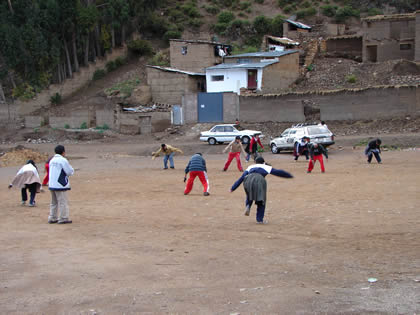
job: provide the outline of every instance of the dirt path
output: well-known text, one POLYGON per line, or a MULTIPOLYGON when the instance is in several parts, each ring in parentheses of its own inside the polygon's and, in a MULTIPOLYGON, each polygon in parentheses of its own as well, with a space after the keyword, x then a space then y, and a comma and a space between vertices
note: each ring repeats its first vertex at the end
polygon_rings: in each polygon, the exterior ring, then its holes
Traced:
POLYGON ((176 170, 161 170, 162 161, 133 155, 133 144, 109 145, 69 145, 67 150, 74 167, 80 169, 71 181, 73 188, 69 195, 73 225, 47 225, 49 193, 37 195, 37 208, 20 207, 18 191, 9 192, 5 187, 16 171, 16 167, 0 168, 0 197, 2 201, 0 213, 0 313, 86 314, 159 313, 243 314, 292 313, 304 314, 323 313, 334 314, 341 313, 352 314, 371 313, 408 314, 419 313, 420 258, 419 167, 420 151, 383 152, 384 165, 367 165, 360 150, 332 150, 325 175, 320 173, 318 164, 312 175, 306 174, 306 162, 293 163, 289 154, 265 155, 273 166, 287 170, 296 176, 290 180, 267 176, 269 189, 267 212, 268 225, 255 225, 255 208, 249 217, 243 216, 244 193, 242 187, 232 194, 228 189, 240 174, 232 164, 227 173, 221 172, 226 155, 206 155, 212 195, 204 198, 198 181, 190 196, 183 196, 183 171, 188 157, 175 157, 176 170), (376 277, 379 281, 369 285, 368 277, 376 277))

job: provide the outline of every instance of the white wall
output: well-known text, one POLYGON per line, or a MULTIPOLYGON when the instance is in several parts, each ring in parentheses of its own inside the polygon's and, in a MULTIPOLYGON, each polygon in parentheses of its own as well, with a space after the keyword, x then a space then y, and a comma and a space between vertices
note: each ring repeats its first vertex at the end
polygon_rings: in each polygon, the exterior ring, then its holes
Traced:
MULTIPOLYGON (((207 92, 233 92, 239 94, 240 92, 240 88, 246 88, 248 84, 247 77, 248 69, 222 69, 218 70, 206 70, 206 78, 207 92), (211 81, 211 76, 222 75, 224 76, 224 81, 211 81)), ((262 74, 262 69, 258 69, 257 78, 257 82, 258 86, 257 89, 261 90, 262 74)))

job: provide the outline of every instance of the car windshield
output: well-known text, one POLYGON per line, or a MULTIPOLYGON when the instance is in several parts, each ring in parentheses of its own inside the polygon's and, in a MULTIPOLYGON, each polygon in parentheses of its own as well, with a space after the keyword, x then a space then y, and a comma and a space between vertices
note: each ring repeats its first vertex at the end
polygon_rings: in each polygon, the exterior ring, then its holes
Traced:
POLYGON ((286 129, 281 135, 281 137, 284 137, 285 136, 289 133, 290 129, 286 129))
POLYGON ((322 134, 329 133, 327 129, 325 127, 321 127, 315 126, 317 127, 308 127, 307 130, 308 128, 308 133, 309 135, 322 134))

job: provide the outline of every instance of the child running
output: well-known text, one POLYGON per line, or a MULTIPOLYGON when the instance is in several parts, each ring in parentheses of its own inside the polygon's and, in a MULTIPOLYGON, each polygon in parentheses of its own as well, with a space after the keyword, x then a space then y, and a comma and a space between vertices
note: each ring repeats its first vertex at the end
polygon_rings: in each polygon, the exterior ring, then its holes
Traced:
POLYGON ((309 144, 309 148, 310 158, 307 173, 311 173, 314 167, 316 161, 319 161, 321 169, 321 172, 324 173, 325 171, 324 163, 322 155, 326 155, 325 156, 328 161, 328 155, 327 151, 322 145, 317 143, 309 144))
POLYGON ((240 157, 241 151, 246 157, 246 152, 245 152, 241 143, 241 139, 240 136, 236 136, 236 138, 231 142, 229 144, 223 151, 223 153, 230 149, 229 156, 228 154, 228 159, 222 171, 226 171, 228 168, 233 159, 236 158, 238 170, 242 172, 243 170, 241 163, 240 157))
POLYGON ((26 164, 22 167, 21 167, 11 183, 8 187, 9 189, 15 186, 21 189, 21 195, 22 199, 21 204, 25 205, 28 199, 27 194, 28 189, 30 193, 30 198, 28 206, 33 208, 35 205, 35 201, 36 193, 40 193, 41 183, 37 168, 33 160, 28 160, 26 164))
POLYGON ((266 175, 270 174, 281 177, 288 178, 294 177, 289 173, 285 171, 277 169, 265 164, 264 158, 259 155, 256 159, 256 164, 249 166, 239 179, 235 182, 231 188, 231 192, 235 191, 240 185, 243 182, 244 189, 246 194, 246 202, 245 200, 246 207, 244 215, 249 216, 252 203, 255 201, 257 208, 256 218, 257 224, 263 224, 267 223, 264 219, 265 209, 266 205, 267 183, 265 179, 266 175))
POLYGON ((296 142, 294 146, 294 150, 293 155, 295 156, 294 160, 297 161, 300 155, 305 155, 307 161, 309 158, 308 145, 310 141, 310 138, 305 136, 300 141, 296 142))
POLYGON ((187 182, 186 186, 184 191, 184 195, 188 195, 192 189, 195 178, 198 176, 204 188, 203 196, 209 196, 209 180, 208 182, 206 163, 201 153, 195 153, 191 158, 185 170, 184 182, 187 182), (187 175, 189 173, 190 175, 187 181, 187 175))
POLYGON ((249 145, 246 150, 247 154, 246 161, 247 163, 249 160, 252 154, 255 162, 258 155, 258 146, 259 144, 261 148, 264 149, 264 147, 261 142, 260 138, 258 134, 254 134, 250 140, 249 145))

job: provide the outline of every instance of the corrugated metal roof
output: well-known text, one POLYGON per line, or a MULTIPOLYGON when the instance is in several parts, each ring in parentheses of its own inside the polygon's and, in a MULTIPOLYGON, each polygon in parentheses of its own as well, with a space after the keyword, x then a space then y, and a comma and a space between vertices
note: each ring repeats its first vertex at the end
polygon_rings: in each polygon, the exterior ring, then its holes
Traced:
POLYGON ((300 43, 291 39, 284 37, 277 37, 269 35, 265 35, 265 38, 272 39, 270 40, 275 41, 277 42, 286 45, 296 45, 296 46, 300 44, 300 43))
POLYGON ((170 39, 169 41, 183 42, 187 43, 198 44, 202 44, 219 45, 227 45, 219 42, 204 40, 193 40, 175 39, 170 39))
POLYGON ((233 58, 252 57, 279 57, 290 54, 298 52, 298 50, 287 50, 283 51, 274 51, 264 52, 248 53, 236 55, 228 56, 224 57, 226 58, 233 58))
POLYGON ((190 75, 193 76, 205 76, 205 74, 203 73, 198 73, 186 71, 178 69, 168 67, 164 67, 158 66, 147 65, 147 67, 156 69, 164 71, 173 72, 190 75))
POLYGON ((206 68, 206 70, 211 70, 232 69, 260 69, 278 62, 278 60, 274 59, 271 60, 262 62, 250 63, 244 63, 240 64, 234 63, 225 63, 210 67, 206 68))
POLYGON ((294 25, 299 28, 306 29, 310 29, 313 28, 305 24, 295 21, 287 19, 286 18, 286 22, 287 22, 294 25))

